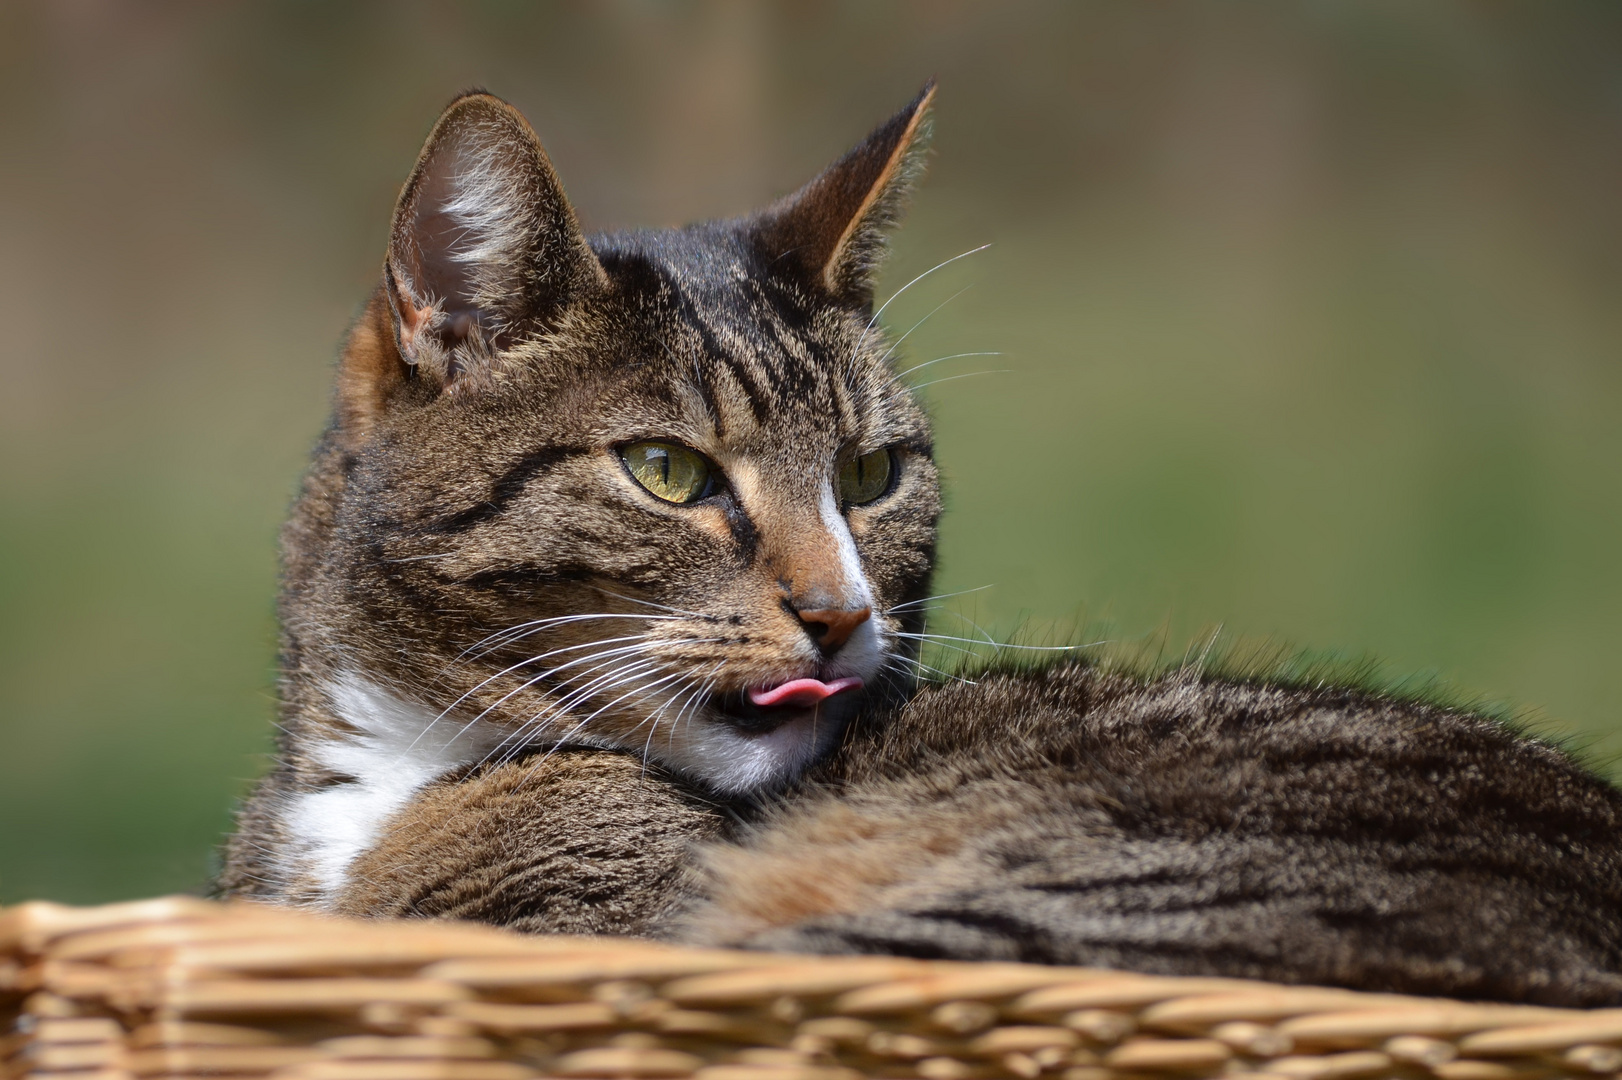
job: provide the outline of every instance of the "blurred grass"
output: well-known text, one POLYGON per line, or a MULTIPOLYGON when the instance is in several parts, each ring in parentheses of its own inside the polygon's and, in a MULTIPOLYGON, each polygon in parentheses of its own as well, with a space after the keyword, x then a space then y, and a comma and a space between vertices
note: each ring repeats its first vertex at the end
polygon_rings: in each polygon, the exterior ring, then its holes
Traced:
POLYGON ((925 368, 918 381, 996 370, 927 387, 949 490, 938 586, 953 611, 996 634, 1063 635, 1076 624, 1177 657, 1220 625, 1228 638, 1379 658, 1390 680, 1431 679, 1534 716, 1610 761, 1622 750, 1613 658, 1622 646, 1622 308, 1622 13, 1611 4, 1041 4, 657 5, 12 5, 0 10, 0 137, 0 325, 0 749, 0 902, 38 896, 86 902, 197 886, 270 737, 275 530, 323 417, 333 349, 377 269, 393 195, 440 103, 461 86, 485 83, 529 112, 590 227, 667 222, 746 209, 800 182, 936 73, 942 86, 935 165, 885 276, 893 288, 942 259, 989 241, 995 246, 936 275, 886 313, 899 333, 966 284, 972 286, 907 339, 907 363, 965 351, 1003 351, 925 368))

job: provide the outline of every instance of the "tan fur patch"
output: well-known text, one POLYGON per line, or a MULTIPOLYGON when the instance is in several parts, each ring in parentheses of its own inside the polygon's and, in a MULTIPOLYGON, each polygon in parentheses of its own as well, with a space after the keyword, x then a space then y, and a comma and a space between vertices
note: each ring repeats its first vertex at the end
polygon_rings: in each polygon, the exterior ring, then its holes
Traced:
POLYGON ((383 287, 379 286, 373 293, 362 314, 351 330, 342 355, 337 380, 337 404, 339 427, 353 439, 364 437, 384 410, 389 399, 404 380, 404 368, 397 349, 388 298, 383 287))
POLYGON ((850 802, 825 799, 773 824, 743 846, 714 847, 705 853, 712 905, 695 917, 692 928, 695 939, 720 942, 739 941, 765 930, 793 925, 817 916, 855 913, 885 907, 883 897, 898 890, 912 892, 954 872, 966 838, 999 823, 984 805, 975 807, 972 815, 949 804, 920 802, 900 790, 886 797, 850 802))

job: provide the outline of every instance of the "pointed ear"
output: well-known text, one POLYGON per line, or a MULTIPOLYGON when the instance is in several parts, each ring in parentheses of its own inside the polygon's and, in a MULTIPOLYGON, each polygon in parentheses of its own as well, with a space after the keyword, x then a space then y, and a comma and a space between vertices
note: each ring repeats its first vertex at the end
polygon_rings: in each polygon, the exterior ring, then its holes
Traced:
POLYGON ((436 123, 401 194, 395 212, 384 282, 400 359, 444 385, 487 377, 492 359, 530 333, 542 330, 567 303, 601 286, 605 274, 582 234, 560 183, 532 129, 518 111, 494 96, 473 92, 454 101, 436 123))
POLYGON ((798 191, 763 212, 756 229, 769 261, 786 260, 803 269, 812 282, 838 299, 861 307, 871 306, 873 278, 885 252, 888 230, 897 224, 914 184, 922 172, 929 136, 930 109, 936 86, 931 78, 914 101, 874 131, 868 138, 798 191))

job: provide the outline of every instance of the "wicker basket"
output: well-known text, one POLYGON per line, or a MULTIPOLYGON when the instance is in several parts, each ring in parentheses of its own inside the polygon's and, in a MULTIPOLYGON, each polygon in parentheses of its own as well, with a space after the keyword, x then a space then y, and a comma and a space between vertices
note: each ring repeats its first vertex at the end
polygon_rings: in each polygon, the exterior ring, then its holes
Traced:
POLYGON ((4 1076, 102 1080, 173 1076, 269 1077, 310 1080, 518 1080, 533 1076, 672 1078, 707 1080, 856 1080, 861 1077, 1102 1079, 1163 1076, 1434 1077, 1451 1080, 1615 1074, 1622 1068, 1622 1009, 1587 1011, 1488 1005, 1219 979, 1153 977, 1113 971, 863 957, 814 958, 679 948, 615 939, 529 938, 460 923, 346 921, 248 905, 173 898, 84 909, 35 902, 0 912, 0 1006, 7 1024, 0 1045, 4 1076))

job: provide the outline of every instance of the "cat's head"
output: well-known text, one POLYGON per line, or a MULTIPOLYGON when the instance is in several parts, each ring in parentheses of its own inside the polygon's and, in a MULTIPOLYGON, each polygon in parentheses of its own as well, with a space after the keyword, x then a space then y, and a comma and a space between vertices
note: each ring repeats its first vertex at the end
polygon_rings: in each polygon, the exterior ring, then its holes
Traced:
POLYGON ((907 675, 931 570, 940 497, 926 417, 896 374, 873 310, 872 275, 922 159, 930 86, 916 100, 801 190, 747 218, 585 238, 538 140, 517 110, 484 93, 458 98, 436 124, 399 199, 381 288, 354 331, 340 367, 331 479, 311 478, 321 510, 303 510, 288 533, 289 586, 283 613, 293 639, 324 646, 329 673, 353 667, 445 716, 439 723, 497 725, 513 748, 566 741, 629 748, 731 793, 787 780, 831 745, 867 694, 907 675))

